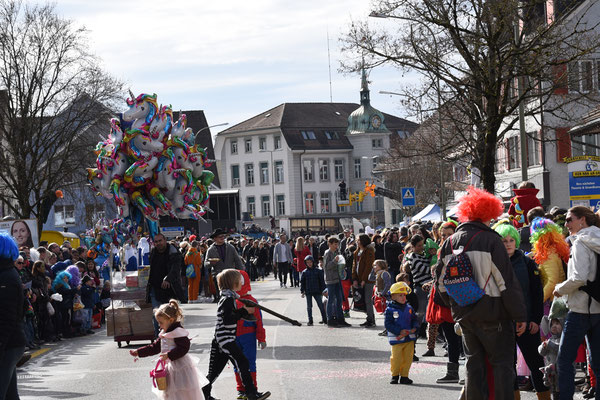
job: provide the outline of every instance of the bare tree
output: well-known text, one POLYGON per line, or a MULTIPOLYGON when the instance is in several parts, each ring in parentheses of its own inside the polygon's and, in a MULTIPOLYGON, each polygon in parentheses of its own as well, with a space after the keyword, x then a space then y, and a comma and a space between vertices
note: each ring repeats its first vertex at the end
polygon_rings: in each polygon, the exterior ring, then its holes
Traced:
POLYGON ((86 164, 85 155, 90 155, 90 135, 83 135, 94 127, 99 119, 108 120, 110 113, 105 106, 114 103, 122 89, 122 84, 102 71, 97 58, 87 49, 86 28, 76 28, 72 21, 61 18, 56 13, 53 5, 25 5, 19 0, 0 0, 0 200, 17 218, 39 217, 42 202, 53 194, 56 189, 68 189, 68 186, 81 185, 83 176, 80 172, 86 164))
MULTIPOLYGON (((420 155, 429 154, 467 159, 482 172, 482 182, 485 189, 494 193, 496 152, 505 135, 517 126, 519 105, 523 105, 525 117, 539 118, 541 111, 554 114, 562 120, 568 120, 573 106, 582 105, 589 106, 587 94, 562 96, 557 100, 557 86, 566 84, 567 64, 597 51, 600 44, 597 33, 598 21, 588 21, 583 17, 567 19, 567 10, 560 10, 564 16, 555 21, 546 21, 543 0, 375 0, 372 16, 391 18, 388 24, 374 28, 366 21, 354 22, 341 40, 347 59, 342 62, 342 71, 357 71, 364 57, 367 66, 374 67, 384 64, 393 64, 403 71, 417 71, 423 78, 420 85, 404 88, 404 105, 422 119, 432 115, 442 105, 451 103, 451 112, 443 112, 443 126, 454 139, 448 140, 449 135, 444 135, 430 146, 420 145, 420 155), (522 83, 522 90, 516 90, 519 78, 522 83)), ((580 1, 566 2, 578 5, 580 1)))

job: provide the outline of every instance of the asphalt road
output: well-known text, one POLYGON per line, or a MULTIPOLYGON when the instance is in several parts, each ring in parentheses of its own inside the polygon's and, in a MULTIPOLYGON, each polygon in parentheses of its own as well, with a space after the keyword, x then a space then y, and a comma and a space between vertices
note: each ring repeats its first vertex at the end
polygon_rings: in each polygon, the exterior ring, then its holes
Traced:
MULTIPOLYGON (((302 322, 303 327, 296 327, 263 312, 268 347, 258 352, 258 385, 260 391, 271 391, 273 399, 380 399, 385 398, 418 399, 425 395, 428 400, 457 398, 461 388, 456 384, 436 385, 435 380, 444 375, 446 362, 440 345, 436 350, 437 357, 422 358, 411 366, 410 376, 414 381, 413 385, 390 385, 389 359, 390 349, 386 338, 377 336, 383 325, 382 317, 378 316, 376 328, 366 329, 358 326, 365 318, 364 314, 352 312, 349 321, 354 327, 334 329, 318 325, 307 327, 306 303, 296 288, 280 289, 277 282, 269 278, 264 282, 254 282, 252 293, 263 305, 302 322)), ((43 347, 35 357, 18 370, 19 391, 22 399, 28 400, 55 399, 94 399, 102 400, 123 399, 132 400, 153 398, 149 373, 154 364, 151 358, 140 359, 135 364, 128 350, 144 343, 135 342, 129 347, 118 348, 116 343, 101 329, 94 335, 67 340, 43 347)), ((203 373, 207 373, 210 344, 214 330, 216 305, 207 303, 184 305, 185 317, 184 325, 193 338, 190 354, 198 358, 198 366, 203 373)), ((213 395, 220 399, 235 399, 237 395, 232 367, 228 365, 214 386, 213 395)), ((424 340, 417 342, 417 356, 426 351, 424 340)), ((522 399, 535 399, 535 393, 522 393, 522 399)), ((316 308, 315 321, 319 320, 316 308)), ((465 369, 461 366, 461 377, 465 369)))

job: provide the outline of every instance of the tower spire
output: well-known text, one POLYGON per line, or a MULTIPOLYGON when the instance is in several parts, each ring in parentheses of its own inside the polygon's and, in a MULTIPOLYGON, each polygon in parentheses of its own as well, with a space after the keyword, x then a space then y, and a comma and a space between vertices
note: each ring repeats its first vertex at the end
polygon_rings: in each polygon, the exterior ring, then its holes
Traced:
POLYGON ((361 105, 369 105, 370 101, 370 93, 368 85, 367 74, 366 72, 364 58, 362 59, 361 76, 361 88, 360 93, 361 105))

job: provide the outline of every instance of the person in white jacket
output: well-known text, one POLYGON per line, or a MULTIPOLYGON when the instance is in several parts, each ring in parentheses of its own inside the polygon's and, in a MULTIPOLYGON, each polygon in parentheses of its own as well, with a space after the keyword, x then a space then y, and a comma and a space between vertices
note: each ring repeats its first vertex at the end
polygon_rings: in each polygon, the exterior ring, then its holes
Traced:
POLYGON ((587 207, 577 206, 568 210, 565 225, 570 232, 572 245, 571 250, 571 256, 568 263, 567 279, 556 286, 553 294, 557 297, 565 296, 569 310, 566 319, 560 344, 558 358, 558 373, 560 396, 561 400, 572 399, 574 394, 574 382, 575 372, 573 364, 576 358, 577 350, 585 337, 591 358, 592 370, 597 377, 600 372, 600 304, 581 289, 589 281, 593 281, 598 273, 597 258, 600 253, 600 218, 587 207))

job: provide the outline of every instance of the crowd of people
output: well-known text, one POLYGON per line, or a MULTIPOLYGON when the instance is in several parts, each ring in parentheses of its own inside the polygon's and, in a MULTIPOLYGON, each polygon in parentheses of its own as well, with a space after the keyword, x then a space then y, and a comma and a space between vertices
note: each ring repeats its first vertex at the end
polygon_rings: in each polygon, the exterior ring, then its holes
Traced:
MULTIPOLYGON (((338 235, 327 234, 323 237, 279 234, 278 238, 229 237, 229 233, 217 228, 210 237, 188 236, 169 241, 161 234, 155 235, 149 256, 150 270, 147 299, 158 310, 176 298, 183 302, 223 302, 223 274, 232 269, 244 272, 240 282, 270 279, 278 280, 281 290, 295 288, 306 302, 308 326, 313 325, 313 303, 318 307, 321 323, 333 328, 347 328, 349 313, 362 312, 366 317, 361 326, 367 328, 376 326, 375 312, 384 315, 384 327, 376 333, 387 338, 391 346, 391 384, 412 384, 409 374, 411 363, 420 359, 415 353, 415 341, 426 340, 427 350, 421 357, 436 356, 436 343, 442 343, 448 360, 446 373, 437 383, 463 383, 463 399, 519 399, 519 390, 534 389, 539 399, 572 399, 576 386, 584 392, 584 398, 599 398, 596 377, 600 360, 600 305, 598 301, 597 266, 600 249, 600 217, 586 207, 554 208, 547 212, 540 206, 528 210, 519 225, 505 213, 502 201, 489 193, 473 188, 458 202, 458 222, 451 219, 433 224, 414 223, 402 228, 388 228, 368 234, 345 230, 338 235), (460 359, 466 359, 464 379, 459 376, 460 359), (576 380, 574 364, 585 374, 583 381, 576 380)), ((20 295, 12 297, 25 333, 23 344, 0 337, 0 356, 21 364, 24 360, 7 351, 12 347, 38 348, 40 343, 93 333, 93 327, 99 327, 110 297, 110 282, 102 282, 98 267, 85 248, 72 248, 68 242, 32 248, 11 246, 11 237, 2 235, 0 279, 19 278, 20 295)), ((230 293, 239 284, 227 282, 230 293)), ((156 334, 160 332, 160 320, 155 320, 156 334)), ((208 377, 211 384, 220 371, 208 377)), ((218 343, 215 354, 223 351, 218 343)), ((244 375, 246 385, 251 381, 244 375)))

